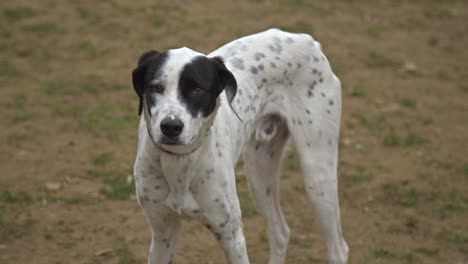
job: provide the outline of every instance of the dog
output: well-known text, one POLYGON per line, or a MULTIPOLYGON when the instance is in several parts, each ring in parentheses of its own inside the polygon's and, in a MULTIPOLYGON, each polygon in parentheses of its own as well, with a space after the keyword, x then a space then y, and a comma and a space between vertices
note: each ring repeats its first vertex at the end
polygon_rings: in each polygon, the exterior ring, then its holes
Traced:
POLYGON ((235 166, 242 154, 250 191, 258 211, 266 220, 269 248, 269 264, 284 264, 290 232, 280 207, 279 196, 279 170, 284 146, 290 137, 298 154, 306 192, 316 214, 327 248, 329 263, 347 263, 349 249, 342 235, 337 185, 338 144, 341 113, 341 83, 334 74, 327 59, 321 50, 321 45, 309 35, 289 33, 276 29, 269 30, 241 38, 227 44, 208 55, 185 48, 157 51, 153 50, 143 53, 132 73, 132 82, 139 99, 138 113, 141 117, 139 125, 137 153, 134 168, 137 201, 142 208, 152 231, 152 236, 148 260, 149 264, 172 263, 177 238, 183 215, 199 218, 220 242, 228 264, 249 264, 241 218, 241 212, 236 190, 235 166))

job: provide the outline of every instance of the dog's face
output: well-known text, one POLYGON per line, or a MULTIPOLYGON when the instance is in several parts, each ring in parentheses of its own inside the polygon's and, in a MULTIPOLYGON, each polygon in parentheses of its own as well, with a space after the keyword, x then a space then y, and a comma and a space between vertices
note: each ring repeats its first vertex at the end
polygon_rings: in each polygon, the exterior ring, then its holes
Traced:
POLYGON ((237 88, 236 80, 232 74, 225 66, 221 58, 209 58, 204 55, 185 48, 161 52, 153 51, 146 52, 140 57, 137 68, 133 70, 132 75, 133 84, 136 92, 139 97, 139 115, 143 112, 149 134, 154 143, 176 153, 185 151, 202 138, 213 122, 219 102, 219 96, 224 89, 228 100, 230 104, 235 95, 237 88))

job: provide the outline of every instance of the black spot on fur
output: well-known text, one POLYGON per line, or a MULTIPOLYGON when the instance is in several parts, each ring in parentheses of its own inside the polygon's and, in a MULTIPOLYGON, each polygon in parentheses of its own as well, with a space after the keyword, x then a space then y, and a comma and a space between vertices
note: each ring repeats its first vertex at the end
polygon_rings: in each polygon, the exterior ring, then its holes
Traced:
POLYGON ((232 58, 230 61, 230 62, 232 65, 234 67, 241 70, 244 70, 244 61, 242 59, 236 58, 232 58))
POLYGON ((251 73, 256 74, 258 73, 258 71, 256 67, 252 66, 251 67, 250 69, 251 73))

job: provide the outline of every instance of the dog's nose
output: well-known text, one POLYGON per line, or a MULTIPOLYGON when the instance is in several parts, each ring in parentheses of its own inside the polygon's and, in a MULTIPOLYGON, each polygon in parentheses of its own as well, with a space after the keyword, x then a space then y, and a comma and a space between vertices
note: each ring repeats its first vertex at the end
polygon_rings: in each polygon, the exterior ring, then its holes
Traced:
POLYGON ((168 137, 171 138, 175 138, 179 135, 180 135, 183 129, 183 125, 182 121, 178 118, 171 117, 167 117, 162 120, 160 124, 160 128, 163 134, 168 137))

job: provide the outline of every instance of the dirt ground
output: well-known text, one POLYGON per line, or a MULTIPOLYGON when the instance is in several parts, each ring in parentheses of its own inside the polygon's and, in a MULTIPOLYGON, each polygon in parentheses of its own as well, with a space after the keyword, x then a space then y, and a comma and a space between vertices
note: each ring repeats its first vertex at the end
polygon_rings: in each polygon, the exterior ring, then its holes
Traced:
MULTIPOLYGON (((20 0, 0 2, 0 263, 66 264, 117 263, 121 264, 144 263, 150 240, 149 228, 135 200, 131 173, 136 146, 137 116, 137 99, 131 85, 130 74, 139 55, 146 50, 186 46, 206 53, 233 39, 272 27, 311 34, 319 41, 343 84, 343 114, 341 134, 339 175, 341 207, 344 233, 351 250, 350 263, 468 263, 468 51, 468 2, 459 0, 371 1, 284 1, 280 0, 222 1, 136 1, 114 0, 97 1, 20 0)), ((286 263, 326 263, 325 246, 305 197, 294 154, 289 154, 284 163, 281 184, 282 205, 292 232, 286 263)), ((222 252, 212 235, 194 220, 186 219, 178 242, 175 263, 224 263, 222 252)), ((256 212, 248 194, 244 177, 239 169, 238 181, 245 231, 251 263, 267 263, 268 250, 264 223, 256 212)))

